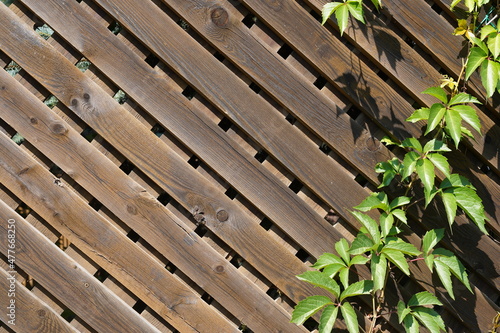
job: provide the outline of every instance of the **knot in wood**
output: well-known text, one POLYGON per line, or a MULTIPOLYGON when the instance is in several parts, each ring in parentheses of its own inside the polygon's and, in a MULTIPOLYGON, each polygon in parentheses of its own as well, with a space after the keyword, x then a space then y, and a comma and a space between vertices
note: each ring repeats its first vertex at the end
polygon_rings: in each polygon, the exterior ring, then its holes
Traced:
POLYGON ((54 122, 56 123, 51 124, 50 128, 53 134, 54 133, 56 135, 63 135, 67 133, 68 131, 68 130, 65 125, 59 122, 54 122))
POLYGON ((41 317, 45 317, 46 315, 46 311, 42 309, 41 309, 37 311, 38 316, 41 317))
POLYGON ((366 141, 366 146, 368 150, 373 151, 377 151, 380 146, 380 141, 373 137, 368 137, 366 141))
POLYGON ((38 119, 34 117, 31 117, 30 119, 30 123, 34 125, 38 124, 38 119))
POLYGON ((215 267, 215 272, 221 274, 219 273, 223 273, 225 270, 225 269, 223 265, 219 265, 215 267))
POLYGON ((222 28, 226 26, 229 20, 229 16, 228 11, 221 7, 216 7, 218 8, 213 9, 211 13, 211 19, 214 24, 218 27, 222 28))
POLYGON ((221 210, 217 212, 216 217, 218 221, 223 222, 227 221, 229 217, 229 215, 227 211, 225 210, 221 210))

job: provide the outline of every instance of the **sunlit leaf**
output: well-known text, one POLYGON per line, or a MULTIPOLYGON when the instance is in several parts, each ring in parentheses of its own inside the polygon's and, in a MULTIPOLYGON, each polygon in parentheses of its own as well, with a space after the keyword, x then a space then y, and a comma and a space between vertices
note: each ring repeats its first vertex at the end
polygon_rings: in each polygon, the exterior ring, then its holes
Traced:
POLYGON ((389 233, 394 223, 394 217, 391 212, 389 214, 385 212, 381 214, 380 218, 380 222, 381 236, 384 237, 389 233))
POLYGON ((411 307, 412 306, 437 305, 442 305, 442 303, 438 300, 436 296, 427 291, 423 291, 416 294, 412 296, 407 305, 411 307))
POLYGON ((318 259, 314 265, 312 265, 313 268, 320 269, 328 265, 335 264, 345 265, 342 259, 339 257, 331 253, 323 253, 318 259))
POLYGON ((420 328, 420 326, 416 318, 411 315, 407 315, 404 319, 403 322, 405 329, 406 332, 409 333, 419 333, 420 331, 419 326, 420 328))
POLYGON ((331 17, 338 7, 344 4, 343 2, 332 2, 325 4, 322 9, 322 24, 325 24, 327 20, 331 17))
POLYGON ((471 49, 466 68, 466 75, 465 79, 468 80, 470 76, 483 62, 483 61, 487 59, 488 55, 488 54, 484 52, 481 48, 477 47, 475 47, 471 49))
POLYGON ((416 166, 416 171, 423 184, 425 189, 430 192, 433 189, 435 176, 434 166, 430 160, 426 159, 421 159, 417 161, 416 166))
POLYGON ((450 99, 449 106, 451 106, 463 103, 472 103, 481 104, 477 98, 469 94, 463 93, 458 93, 458 94, 454 96, 450 99))
POLYGON ((387 196, 384 192, 373 192, 358 205, 354 207, 354 208, 359 210, 365 212, 370 210, 379 208, 385 211, 389 209, 389 206, 387 196))
POLYGON ((340 270, 346 267, 345 264, 330 264, 332 265, 328 265, 323 268, 323 273, 327 275, 331 278, 335 277, 340 270))
POLYGON ((450 227, 451 227, 454 222, 456 214, 457 206, 457 204, 455 196, 452 189, 448 191, 443 191, 442 194, 442 199, 445 209, 447 217, 450 227))
POLYGON ((457 105, 452 108, 452 109, 458 111, 463 120, 465 121, 474 128, 477 132, 481 133, 481 124, 478 116, 476 112, 472 107, 465 105, 457 105))
POLYGON ((403 139, 402 145, 403 147, 412 148, 418 151, 418 152, 422 152, 422 146, 418 139, 412 137, 404 140, 403 139))
POLYGON ((358 234, 351 244, 351 247, 349 251, 352 255, 357 255, 361 254, 370 250, 374 247, 375 244, 372 239, 367 236, 364 234, 358 234))
POLYGON ((340 301, 343 301, 345 298, 360 295, 366 294, 370 293, 373 289, 373 281, 371 280, 363 280, 354 283, 350 285, 342 292, 340 297, 340 301))
POLYGON ((404 158, 403 161, 403 168, 402 172, 401 177, 404 180, 412 174, 415 170, 417 161, 421 156, 421 155, 414 151, 409 151, 411 152, 406 153, 404 158))
POLYGON ((429 254, 429 253, 434 247, 444 236, 444 229, 432 229, 428 231, 427 231, 423 238, 422 243, 422 250, 424 254, 424 255, 429 254))
POLYGON ((443 141, 435 139, 433 139, 426 143, 423 149, 424 154, 425 153, 430 152, 448 152, 452 150, 443 142, 443 141))
POLYGON ((425 132, 424 135, 426 135, 436 128, 439 125, 443 118, 446 112, 446 108, 444 108, 442 104, 436 103, 431 106, 429 115, 428 124, 425 132))
POLYGON ((377 222, 367 215, 357 211, 353 211, 351 212, 355 217, 368 231, 374 242, 375 243, 379 243, 380 241, 380 233, 379 228, 377 222))
POLYGON ((335 14, 339 28, 341 36, 343 35, 343 33, 347 27, 348 23, 349 15, 349 10, 347 4, 348 3, 342 3, 344 4, 340 6, 336 9, 335 14))
POLYGON ((352 306, 347 302, 344 302, 341 307, 341 311, 349 333, 359 333, 359 328, 356 313, 352 306))
POLYGON ((350 260, 350 254, 348 253, 349 249, 349 245, 346 239, 342 238, 341 240, 335 243, 335 248, 338 254, 339 254, 346 264, 346 265, 349 264, 350 260))
POLYGON ((346 4, 350 14, 355 18, 360 21, 360 22, 365 23, 365 21, 363 15, 363 6, 361 2, 357 1, 348 1, 346 4))
POLYGON ((457 174, 451 174, 450 176, 444 179, 441 183, 440 188, 445 189, 451 187, 464 187, 464 186, 468 187, 473 188, 472 185, 469 180, 465 177, 461 175, 457 174))
POLYGON ((431 333, 438 333, 442 330, 445 330, 445 326, 443 321, 437 312, 432 309, 425 307, 417 307, 412 309, 412 315, 418 319, 423 325, 429 329, 431 333))
POLYGON ((374 253, 371 260, 370 267, 374 284, 373 289, 376 290, 380 290, 384 288, 385 284, 386 275, 387 269, 387 262, 386 258, 384 254, 378 254, 374 253))
POLYGON ((385 246, 382 250, 382 253, 384 253, 389 261, 390 261, 394 264, 402 271, 407 275, 410 275, 409 267, 408 264, 404 255, 401 251, 392 249, 386 249, 385 246))
POLYGON ((445 264, 440 261, 439 258, 435 258, 434 261, 434 265, 436 269, 436 271, 440 280, 452 299, 456 299, 455 298, 452 285, 451 274, 449 267, 445 264))
POLYGON ((439 248, 434 251, 434 254, 439 255, 438 260, 442 263, 448 266, 452 274, 464 284, 472 294, 472 291, 465 268, 456 256, 450 251, 443 249, 439 248))
POLYGON ((455 144, 455 145, 457 149, 461 138, 461 121, 462 119, 459 112, 453 109, 448 109, 445 115, 446 125, 445 127, 455 144))
POLYGON ((450 167, 447 159, 445 156, 438 153, 432 153, 427 155, 427 158, 431 161, 433 165, 441 171, 446 177, 450 176, 450 167))
POLYGON ((415 110, 411 116, 406 119, 406 121, 408 121, 414 123, 421 120, 427 120, 429 117, 430 108, 421 108, 416 110, 415 110))
POLYGON ((406 224, 407 224, 407 220, 406 213, 404 210, 398 209, 396 209, 390 212, 397 218, 397 219, 406 224))
POLYGON ((500 37, 498 33, 498 32, 494 34, 490 34, 488 37, 487 44, 490 51, 493 55, 494 58, 497 58, 499 56, 500 52, 500 37))
POLYGON ((479 228, 484 234, 489 234, 485 228, 485 223, 486 217, 484 211, 484 207, 481 198, 479 197, 474 189, 467 187, 461 187, 453 190, 453 193, 455 196, 457 204, 466 214, 479 228))
POLYGON ((313 315, 326 305, 334 304, 328 297, 324 296, 314 295, 316 296, 311 296, 299 302, 296 306, 292 313, 291 323, 295 323, 299 325, 303 324, 309 317, 313 315))
POLYGON ((360 255, 355 255, 351 260, 350 265, 354 265, 365 264, 371 259, 360 255))
POLYGON ((391 242, 388 244, 384 246, 384 248, 383 252, 386 252, 387 249, 391 249, 396 250, 408 255, 417 256, 421 254, 421 251, 420 251, 412 244, 403 241, 399 241, 397 242, 391 242))
POLYGON ((340 292, 340 288, 336 281, 331 278, 323 272, 315 271, 307 271, 297 276, 298 279, 312 284, 318 287, 320 287, 332 293, 335 297, 339 297, 340 292))
POLYGON ((482 83, 485 88, 487 93, 487 97, 491 97, 496 89, 499 77, 499 64, 496 62, 491 60, 483 61, 480 67, 480 74, 482 83))
POLYGON ((336 305, 329 305, 324 308, 324 309, 321 315, 318 329, 320 333, 321 332, 328 332, 328 333, 332 331, 334 324, 337 318, 338 314, 339 307, 336 305))
POLYGON ((345 289, 346 288, 347 288, 349 284, 349 268, 346 267, 339 270, 339 278, 341 282, 345 289))
POLYGON ((446 104, 448 101, 448 97, 447 93, 443 88, 437 87, 431 87, 421 92, 424 94, 428 94, 437 98, 442 102, 446 104))

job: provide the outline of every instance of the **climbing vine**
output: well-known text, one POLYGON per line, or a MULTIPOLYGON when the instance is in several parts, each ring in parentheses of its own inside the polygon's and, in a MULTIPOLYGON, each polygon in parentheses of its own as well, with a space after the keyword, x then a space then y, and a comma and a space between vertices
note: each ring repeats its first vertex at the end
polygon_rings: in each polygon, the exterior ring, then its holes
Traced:
MULTIPOLYGON (((438 333, 445 330, 444 320, 432 307, 442 304, 436 296, 427 291, 419 292, 407 300, 399 299, 398 304, 386 304, 385 293, 390 272, 397 269, 411 277, 410 261, 423 260, 432 273, 434 271, 451 298, 455 299, 452 277, 453 275, 472 293, 465 267, 452 252, 437 246, 444 236, 445 229, 431 229, 423 237, 419 248, 403 239, 402 233, 409 230, 407 212, 409 206, 420 205, 425 208, 438 197, 445 210, 449 227, 454 223, 458 207, 486 235, 484 207, 474 187, 466 177, 451 171, 446 154, 456 149, 465 138, 474 138, 473 130, 480 135, 481 125, 473 104, 481 104, 478 99, 460 89, 474 72, 478 70, 488 98, 500 89, 500 31, 494 23, 496 7, 491 6, 485 19, 478 23, 479 12, 489 4, 490 0, 464 0, 464 4, 468 11, 468 19, 459 19, 453 34, 465 37, 469 44, 468 54, 463 63, 462 71, 457 79, 443 77, 441 86, 428 88, 423 93, 435 97, 437 101, 433 105, 415 110, 406 121, 427 123, 421 138, 412 137, 399 141, 386 137, 381 141, 386 145, 396 145, 404 151, 403 158, 395 158, 377 164, 374 170, 382 176, 379 191, 372 193, 350 212, 362 226, 352 243, 342 239, 334 245, 335 253, 326 253, 320 256, 310 271, 297 275, 299 279, 324 289, 330 293, 331 297, 316 295, 308 297, 298 303, 293 312, 291 322, 300 324, 320 311, 319 332, 331 332, 337 319, 343 318, 349 333, 359 332, 358 317, 352 303, 356 296, 371 295, 372 311, 365 315, 371 322, 368 332, 375 332, 378 318, 384 313, 395 312, 407 332, 418 332, 422 325, 433 333, 438 333), (363 265, 369 268, 370 276, 364 279, 357 275, 355 281, 350 273, 355 265, 363 265), (385 191, 389 187, 401 190, 404 195, 394 197, 395 191, 385 191), (423 199, 418 199, 417 188, 423 188, 423 199)), ((325 4, 322 12, 323 24, 333 15, 336 20, 341 34, 346 30, 350 16, 364 23, 363 0, 342 1, 325 4)), ((382 8, 381 0, 370 0, 377 9, 382 8)), ((456 0, 451 5, 452 9, 463 0, 456 0)))

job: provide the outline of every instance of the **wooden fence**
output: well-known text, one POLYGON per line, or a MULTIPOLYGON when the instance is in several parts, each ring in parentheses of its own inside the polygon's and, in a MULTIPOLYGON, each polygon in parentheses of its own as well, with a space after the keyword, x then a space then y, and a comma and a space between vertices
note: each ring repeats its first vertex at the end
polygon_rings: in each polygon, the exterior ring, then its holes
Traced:
MULTIPOLYGON (((333 251, 334 242, 344 237, 351 241, 358 225, 349 211, 379 184, 373 165, 402 152, 389 150, 378 141, 387 134, 400 138, 421 133, 421 125, 404 122, 416 107, 434 104, 433 98, 419 92, 438 83, 443 73, 455 78, 460 70, 461 37, 451 36, 456 19, 448 7, 451 0, 384 0, 382 12, 368 11, 366 26, 353 22, 341 38, 333 21, 322 27, 318 21, 324 0, 18 0, 7 6, 0 4, 0 67, 0 138, 1 332, 305 332, 317 329, 314 319, 299 327, 289 323, 291 312, 297 301, 322 291, 296 279, 321 253, 333 251), (16 230, 14 241, 8 242, 8 228, 16 230), (6 308, 15 300, 15 311, 6 308)), ((411 264, 413 278, 393 273, 387 298, 397 302, 397 291, 406 298, 423 289, 435 292, 445 305, 438 308, 451 332, 488 332, 497 313, 500 298, 499 221, 500 208, 499 161, 500 136, 498 99, 485 101, 477 76, 467 89, 484 103, 479 110, 484 136, 466 143, 451 159, 454 170, 471 179, 485 203, 490 235, 485 236, 461 214, 441 245, 454 251, 467 267, 474 294, 458 283, 454 302, 424 264, 411 264)), ((413 217, 409 224, 416 233, 407 238, 418 247, 427 227, 446 227, 444 211, 431 207, 422 221, 413 217)), ((384 313, 379 330, 386 332, 402 332, 395 313, 384 313)), ((369 306, 360 298, 358 309, 369 306)))

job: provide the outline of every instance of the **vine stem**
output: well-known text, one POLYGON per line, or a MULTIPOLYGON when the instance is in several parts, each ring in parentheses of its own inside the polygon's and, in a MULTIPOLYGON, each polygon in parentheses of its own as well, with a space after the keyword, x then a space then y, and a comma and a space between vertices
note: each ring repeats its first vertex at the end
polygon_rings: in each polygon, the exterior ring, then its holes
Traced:
POLYGON ((377 319, 378 313, 377 315, 376 298, 376 293, 375 291, 372 295, 372 318, 369 330, 368 329, 368 333, 372 333, 374 332, 375 324, 377 319))

